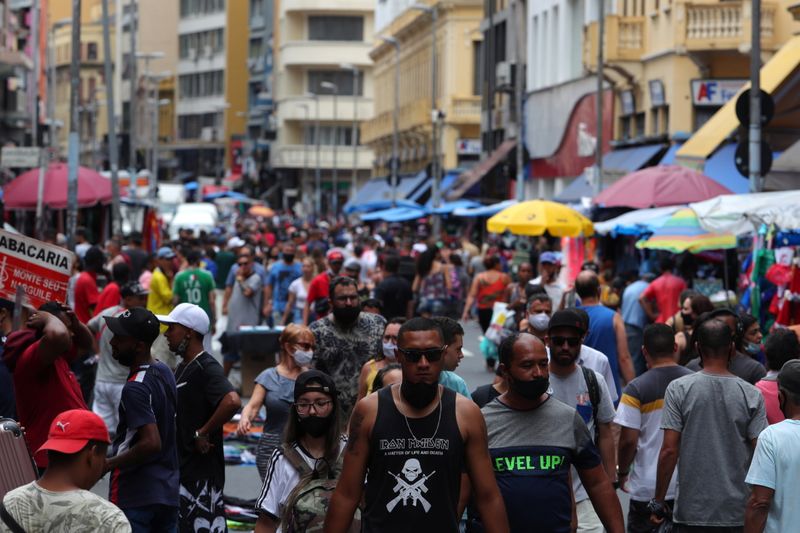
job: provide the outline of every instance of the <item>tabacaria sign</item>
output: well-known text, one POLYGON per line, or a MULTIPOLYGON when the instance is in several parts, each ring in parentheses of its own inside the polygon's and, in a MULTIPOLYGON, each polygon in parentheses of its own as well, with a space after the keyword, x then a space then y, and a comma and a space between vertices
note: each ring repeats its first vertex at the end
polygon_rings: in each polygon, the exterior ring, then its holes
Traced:
POLYGON ((69 250, 28 237, 0 230, 0 297, 14 301, 17 286, 23 286, 29 304, 37 308, 48 301, 66 302, 68 282, 72 271, 74 256, 69 250))

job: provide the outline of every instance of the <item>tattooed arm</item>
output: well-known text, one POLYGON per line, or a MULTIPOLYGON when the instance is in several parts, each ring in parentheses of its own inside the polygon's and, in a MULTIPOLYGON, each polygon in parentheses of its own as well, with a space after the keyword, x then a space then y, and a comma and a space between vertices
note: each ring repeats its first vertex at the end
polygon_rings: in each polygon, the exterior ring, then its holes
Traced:
POLYGON ((337 486, 329 505, 324 527, 325 533, 347 532, 352 522, 353 516, 360 501, 370 453, 369 444, 371 434, 376 418, 378 402, 377 395, 370 395, 357 402, 350 419, 348 441, 344 456, 343 469, 338 481, 337 486))

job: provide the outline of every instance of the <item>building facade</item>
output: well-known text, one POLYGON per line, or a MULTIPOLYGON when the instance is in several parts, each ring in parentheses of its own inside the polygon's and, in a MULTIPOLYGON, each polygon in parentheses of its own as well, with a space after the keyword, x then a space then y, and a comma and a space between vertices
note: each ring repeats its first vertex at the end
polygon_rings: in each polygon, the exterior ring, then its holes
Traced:
POLYGON ((344 204, 361 181, 369 177, 373 159, 372 150, 362 144, 360 132, 362 122, 373 115, 373 84, 372 63, 369 54, 374 38, 374 18, 373 3, 368 0, 341 0, 334 3, 320 0, 281 0, 276 6, 276 30, 273 37, 274 85, 277 137, 270 150, 270 160, 287 205, 311 213, 318 203, 324 213, 330 213, 344 204))

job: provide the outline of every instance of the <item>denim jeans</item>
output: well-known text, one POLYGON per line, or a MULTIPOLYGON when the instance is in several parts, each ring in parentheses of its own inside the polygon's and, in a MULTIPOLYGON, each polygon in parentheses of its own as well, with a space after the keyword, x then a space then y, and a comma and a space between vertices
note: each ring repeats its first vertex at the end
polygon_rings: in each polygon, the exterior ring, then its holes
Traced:
POLYGON ((132 533, 177 533, 178 527, 179 508, 176 506, 170 506, 158 504, 122 509, 130 523, 132 529, 132 533))

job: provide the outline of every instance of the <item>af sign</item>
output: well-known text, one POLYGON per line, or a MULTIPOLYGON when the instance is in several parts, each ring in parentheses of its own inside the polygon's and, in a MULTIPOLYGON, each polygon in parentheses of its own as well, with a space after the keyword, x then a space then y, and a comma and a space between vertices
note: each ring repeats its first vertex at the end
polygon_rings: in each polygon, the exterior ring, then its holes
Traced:
POLYGON ((700 107, 715 107, 722 106, 730 100, 734 98, 747 81, 742 79, 697 79, 691 81, 692 99, 694 105, 700 107))

